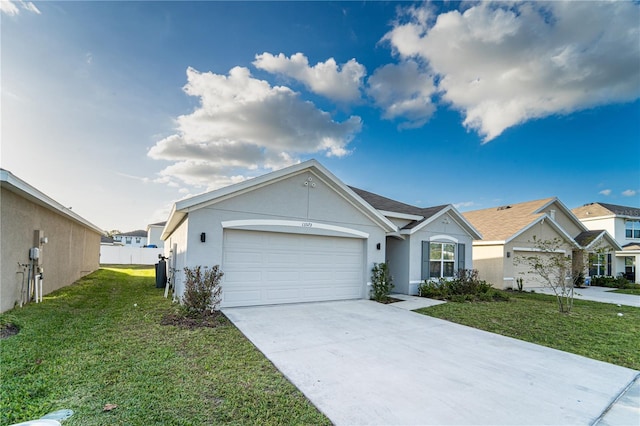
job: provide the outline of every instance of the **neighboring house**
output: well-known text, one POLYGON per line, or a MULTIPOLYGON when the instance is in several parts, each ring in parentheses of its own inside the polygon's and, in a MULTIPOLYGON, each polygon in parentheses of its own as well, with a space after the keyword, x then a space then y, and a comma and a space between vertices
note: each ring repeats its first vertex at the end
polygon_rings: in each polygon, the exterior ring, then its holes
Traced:
POLYGON ((480 239, 482 235, 451 205, 444 205, 426 208, 422 208, 406 204, 369 192, 357 188, 351 187, 352 190, 375 208, 398 227, 398 232, 388 234, 386 240, 386 256, 390 271, 394 279, 394 292, 414 295, 418 294, 418 285, 427 279, 452 278, 459 269, 472 269, 472 243, 474 239, 480 239))
POLYGON ((377 196, 368 192, 348 187, 314 159, 263 176, 175 203, 163 232, 162 239, 166 242, 165 251, 175 272, 176 293, 180 297, 184 291, 183 272, 184 266, 219 265, 224 273, 222 307, 365 298, 370 294, 368 284, 374 264, 389 260, 395 277, 396 290, 404 293, 415 292, 423 275, 449 274, 451 265, 471 267, 470 242, 479 234, 450 206, 442 206, 432 209, 420 209, 377 196), (433 246, 434 257, 425 261, 429 248, 423 241, 433 246), (444 248, 445 255, 435 259, 436 246, 444 248))
POLYGON ((110 246, 118 246, 123 245, 119 242, 115 242, 113 238, 105 235, 104 234, 101 238, 100 242, 101 246, 105 246, 103 245, 110 246))
POLYGON ((162 232, 167 222, 158 222, 160 223, 149 224, 147 227, 147 246, 155 246, 158 248, 164 248, 164 242, 161 238, 162 232))
MULTIPOLYGON (((605 261, 612 256, 606 256, 621 248, 606 230, 589 231, 561 201, 554 197, 545 199, 467 212, 462 214, 482 235, 482 239, 473 242, 473 252, 474 266, 479 272, 480 278, 489 282, 497 288, 516 288, 516 279, 523 278, 525 288, 538 287, 544 285, 543 279, 535 274, 530 273, 529 266, 521 260, 535 253, 540 256, 552 256, 553 254, 540 252, 534 242, 534 237, 538 240, 552 240, 557 238, 561 243, 559 249, 561 253, 572 258, 574 272, 588 273, 587 261, 592 257, 589 253, 604 255, 605 261)), ((610 264, 597 265, 601 270, 611 268, 610 264)))
POLYGON ((617 273, 623 273, 626 278, 640 284, 640 272, 638 268, 640 260, 640 208, 603 203, 590 203, 571 210, 588 229, 604 229, 615 238, 622 249, 615 253, 613 268, 617 273))
POLYGON ((125 246, 138 247, 142 247, 147 245, 147 232, 144 230, 137 230, 133 231, 111 235, 115 243, 119 243, 125 246))
POLYGON ((29 278, 29 269, 35 273, 42 272, 42 293, 46 294, 72 283, 83 276, 96 270, 99 266, 100 241, 103 234, 102 230, 6 170, 0 169, 0 266, 0 312, 6 311, 27 301, 27 282, 29 278))

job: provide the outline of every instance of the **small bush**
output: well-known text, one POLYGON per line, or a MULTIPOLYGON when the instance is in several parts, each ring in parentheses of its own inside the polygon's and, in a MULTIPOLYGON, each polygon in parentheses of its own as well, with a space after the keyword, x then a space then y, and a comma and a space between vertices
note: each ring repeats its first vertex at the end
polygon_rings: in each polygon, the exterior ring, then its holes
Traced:
POLYGON ((436 281, 425 280, 419 287, 419 295, 423 297, 445 300, 455 302, 478 301, 508 300, 508 296, 502 294, 495 291, 490 284, 485 281, 478 279, 478 270, 460 270, 455 278, 451 279, 442 278, 436 281))
POLYGON ((182 300, 183 306, 186 316, 195 317, 201 317, 205 315, 207 311, 212 312, 218 310, 221 297, 221 290, 220 281, 224 273, 219 269, 219 265, 216 265, 211 268, 198 266, 192 268, 184 267, 185 277, 185 291, 182 300))
POLYGON ((632 283, 622 276, 617 277, 607 276, 596 276, 591 278, 591 285, 611 288, 626 289, 640 288, 640 286, 632 283))
POLYGON ((374 266, 372 270, 372 291, 371 298, 376 301, 383 303, 388 301, 390 292, 394 286, 392 276, 390 275, 387 263, 374 263, 374 266))

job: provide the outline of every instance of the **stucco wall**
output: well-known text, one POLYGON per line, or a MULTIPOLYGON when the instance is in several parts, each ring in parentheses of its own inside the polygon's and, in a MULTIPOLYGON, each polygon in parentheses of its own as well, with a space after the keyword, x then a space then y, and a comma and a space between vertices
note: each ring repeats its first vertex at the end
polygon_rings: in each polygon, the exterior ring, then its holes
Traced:
POLYGON ((12 308, 20 298, 22 275, 16 272, 24 270, 17 263, 25 264, 29 262, 28 250, 34 246, 34 231, 42 230, 42 236, 48 238, 48 243, 40 246, 41 250, 40 266, 44 269, 43 291, 45 295, 60 288, 71 284, 83 276, 99 268, 100 239, 99 233, 46 208, 24 198, 2 187, 0 207, 1 222, 0 227, 0 271, 0 308, 2 312, 12 308))
MULTIPOLYGON (((465 244, 465 269, 473 269, 474 267, 472 248, 472 237, 456 222, 454 217, 446 213, 409 236, 410 253, 409 274, 409 294, 418 294, 418 287, 422 280, 422 241, 453 242, 457 244, 465 244)), ((456 269, 458 260, 456 247, 456 269)))
MULTIPOLYGON (((537 246, 533 243, 534 237, 539 241, 550 241, 557 237, 561 239, 564 237, 559 233, 545 221, 537 224, 520 235, 505 246, 505 250, 513 255, 505 263, 504 273, 505 279, 512 279, 514 289, 516 286, 515 280, 520 277, 525 279, 525 287, 533 287, 545 285, 544 281, 529 272, 530 267, 526 265, 523 258, 535 254, 529 251, 522 251, 517 249, 522 248, 529 248, 533 249, 537 246)), ((563 239, 558 249, 564 251, 562 255, 572 257, 575 246, 563 239)))
POLYGON ((575 223, 575 219, 570 217, 563 211, 558 203, 552 203, 545 211, 550 215, 551 210, 555 210, 555 221, 572 237, 577 236, 583 230, 575 223))
MULTIPOLYGON (((222 222, 231 221, 263 219, 274 220, 289 220, 310 223, 318 223, 347 228, 367 233, 365 253, 366 261, 364 276, 369 282, 373 263, 385 262, 385 232, 366 215, 338 194, 325 182, 315 174, 305 171, 246 193, 191 211, 186 222, 173 232, 165 242, 178 243, 177 269, 181 271, 183 267, 201 265, 205 266, 222 265, 223 239, 223 231, 222 222), (204 232, 206 241, 201 243, 200 236, 204 232), (303 184, 311 181, 315 186, 303 184), (188 251, 182 254, 188 244, 188 251)), ((293 232, 303 234, 345 236, 337 232, 312 226, 282 227, 281 226, 246 226, 235 229, 245 229, 278 232, 293 232)), ((182 287, 176 282, 177 293, 182 294, 182 287)))
POLYGON ((496 288, 503 289, 512 285, 511 281, 505 282, 503 273, 505 261, 505 256, 504 245, 481 245, 477 244, 473 246, 473 261, 474 269, 478 270, 479 279, 486 281, 496 288))
POLYGON ((394 237, 387 237, 386 258, 389 265, 389 270, 394 282, 394 286, 392 292, 404 294, 408 294, 409 290, 409 261, 410 257, 409 252, 409 240, 401 240, 394 237))

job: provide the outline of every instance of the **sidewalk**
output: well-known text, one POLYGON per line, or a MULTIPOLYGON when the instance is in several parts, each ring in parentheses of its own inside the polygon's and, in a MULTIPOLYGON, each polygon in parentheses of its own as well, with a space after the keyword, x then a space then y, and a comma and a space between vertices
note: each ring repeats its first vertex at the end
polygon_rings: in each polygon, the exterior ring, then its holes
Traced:
MULTIPOLYGON (((577 299, 622 305, 636 307, 640 307, 640 296, 627 294, 617 293, 611 292, 616 289, 606 287, 588 286, 589 287, 575 288, 574 291, 574 298, 577 299)), ((535 291, 536 293, 549 294, 554 295, 553 290, 548 287, 537 287, 535 288, 529 288, 524 291, 535 291)))

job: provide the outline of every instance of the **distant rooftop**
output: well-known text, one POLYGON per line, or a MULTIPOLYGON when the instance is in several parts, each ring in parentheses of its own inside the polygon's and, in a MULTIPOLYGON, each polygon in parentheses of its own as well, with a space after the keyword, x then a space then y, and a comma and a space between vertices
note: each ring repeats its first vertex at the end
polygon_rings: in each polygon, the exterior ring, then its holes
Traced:
POLYGON ((593 203, 589 203, 577 208, 572 209, 572 212, 580 219, 594 218, 598 217, 615 215, 618 216, 640 217, 640 208, 636 207, 624 206, 605 203, 595 202, 593 203))

